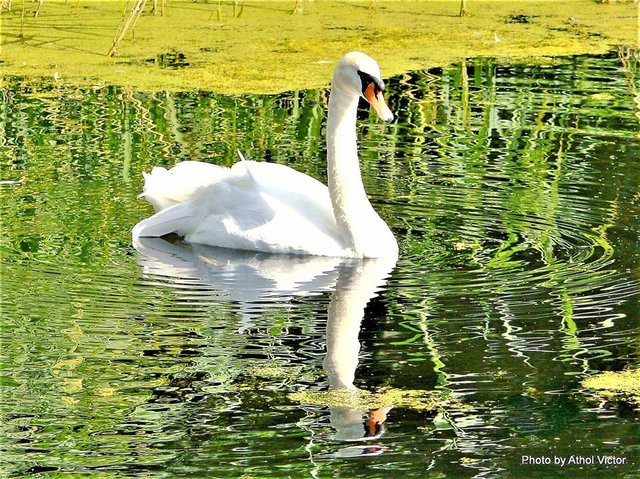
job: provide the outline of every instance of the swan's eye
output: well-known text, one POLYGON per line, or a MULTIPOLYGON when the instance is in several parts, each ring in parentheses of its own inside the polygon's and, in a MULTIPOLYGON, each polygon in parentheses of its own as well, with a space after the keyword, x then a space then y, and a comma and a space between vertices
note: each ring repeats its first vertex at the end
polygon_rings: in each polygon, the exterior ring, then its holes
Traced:
POLYGON ((358 70, 357 72, 361 80, 361 91, 363 95, 368 88, 373 82, 375 93, 383 92, 385 89, 384 83, 379 79, 367 73, 358 70))

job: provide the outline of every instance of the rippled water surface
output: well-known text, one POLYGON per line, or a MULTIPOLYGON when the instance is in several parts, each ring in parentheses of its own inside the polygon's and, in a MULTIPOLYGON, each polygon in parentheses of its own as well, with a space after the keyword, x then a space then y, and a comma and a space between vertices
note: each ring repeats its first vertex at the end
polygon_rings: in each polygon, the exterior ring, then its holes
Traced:
POLYGON ((324 181, 326 91, 302 91, 273 96, 229 97, 206 92, 150 93, 97 85, 86 89, 8 79, 0 90, 0 154, 2 206, 2 475, 9 477, 165 477, 640 477, 640 421, 632 403, 605 400, 581 387, 580 380, 598 372, 638 368, 640 264, 640 106, 638 62, 623 51, 600 57, 563 58, 544 65, 504 65, 489 59, 389 79, 387 92, 398 121, 386 126, 363 111, 359 127, 361 164, 368 194, 399 239, 401 254, 397 264, 257 255, 156 240, 145 241, 138 252, 130 244, 131 227, 152 210, 139 198, 143 171, 191 158, 231 166, 239 148, 249 158, 287 164, 324 181), (301 400, 295 393, 319 393, 338 386, 370 391, 436 391, 454 400, 430 411, 407 404, 360 407, 301 400), (522 457, 571 457, 595 457, 595 465, 525 465, 522 457), (598 455, 623 457, 624 465, 597 465, 598 455))

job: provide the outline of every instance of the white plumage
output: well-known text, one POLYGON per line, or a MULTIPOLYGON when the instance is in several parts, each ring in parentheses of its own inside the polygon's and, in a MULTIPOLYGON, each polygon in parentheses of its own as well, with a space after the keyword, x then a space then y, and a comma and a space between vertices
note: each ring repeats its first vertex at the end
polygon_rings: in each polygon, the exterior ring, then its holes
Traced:
POLYGON ((334 76, 329 104, 328 132, 327 136, 329 188, 311 177, 283 165, 243 160, 229 168, 193 161, 182 162, 170 169, 155 167, 150 174, 146 174, 142 196, 153 205, 157 213, 139 223, 133 229, 134 242, 143 237, 157 237, 172 233, 180 234, 188 242, 221 247, 276 253, 301 254, 344 257, 368 257, 397 256, 397 243, 388 227, 371 206, 364 191, 358 162, 355 126, 358 100, 362 95, 370 102, 380 117, 389 122, 393 117, 381 95, 383 85, 377 64, 369 56, 352 51, 339 62, 334 76))
POLYGON ((155 237, 174 232, 182 236, 189 242, 231 248, 278 253, 305 254, 328 256, 343 256, 344 244, 338 235, 327 187, 315 179, 283 165, 250 161, 241 161, 228 168, 197 162, 182 162, 170 170, 156 167, 146 178, 143 196, 157 209, 158 213, 136 225, 133 231, 133 237, 155 237))

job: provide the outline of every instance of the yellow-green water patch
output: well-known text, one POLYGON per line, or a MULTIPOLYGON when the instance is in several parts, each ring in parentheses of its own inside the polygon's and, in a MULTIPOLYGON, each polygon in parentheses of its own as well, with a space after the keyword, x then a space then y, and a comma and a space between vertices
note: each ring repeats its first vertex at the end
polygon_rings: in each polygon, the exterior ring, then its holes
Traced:
POLYGON ((106 56, 125 14, 125 1, 48 0, 42 4, 37 18, 32 14, 39 4, 25 0, 13 0, 11 8, 0 15, 2 29, 0 58, 3 74, 47 79, 57 83, 126 85, 145 90, 205 89, 225 93, 269 93, 327 86, 336 60, 347 51, 357 49, 369 53, 379 61, 386 77, 407 71, 447 65, 468 57, 487 56, 514 59, 605 52, 615 45, 637 45, 637 6, 630 4, 603 4, 590 0, 549 1, 535 0, 525 2, 498 0, 468 2, 469 17, 458 17, 459 1, 408 0, 404 1, 304 1, 302 13, 292 14, 292 1, 244 1, 240 10, 238 2, 194 2, 190 0, 168 1, 163 15, 151 11, 151 1, 134 28, 135 37, 128 35, 121 43, 114 58, 106 56))
POLYGON ((412 390, 389 388, 384 388, 374 392, 363 390, 355 390, 339 389, 321 392, 317 391, 302 391, 293 393, 288 396, 292 401, 307 405, 331 407, 347 407, 362 410, 369 410, 384 407, 391 407, 406 408, 423 411, 433 411, 441 409, 463 409, 463 405, 451 395, 439 390, 412 390))
POLYGON ((610 400, 619 400, 632 403, 636 409, 640 409, 640 369, 633 369, 620 372, 606 372, 586 379, 582 381, 582 385, 586 388, 596 391, 601 396, 610 400))

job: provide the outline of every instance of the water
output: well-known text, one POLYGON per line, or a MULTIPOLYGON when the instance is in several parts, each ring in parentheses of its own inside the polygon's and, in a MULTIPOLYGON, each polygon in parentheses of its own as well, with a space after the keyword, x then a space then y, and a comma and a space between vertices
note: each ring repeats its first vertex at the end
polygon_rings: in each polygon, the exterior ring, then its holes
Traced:
POLYGON ((638 367, 640 244, 638 61, 623 51, 604 56, 563 58, 546 65, 505 65, 490 59, 395 77, 388 82, 389 103, 399 119, 388 127, 363 111, 359 127, 361 164, 369 195, 400 241, 401 255, 397 264, 257 255, 151 240, 140 253, 131 248, 130 228, 152 210, 138 195, 144 170, 192 158, 231 166, 238 148, 249 158, 283 163, 324 180, 325 91, 292 92, 276 96, 229 97, 206 92, 150 93, 97 85, 86 89, 8 79, 0 91, 2 226, 2 474, 8 477, 400 477, 639 477, 640 449, 638 411, 624 401, 604 401, 579 383, 596 372, 638 367), (299 403, 291 393, 326 391, 331 384, 376 392, 382 389, 440 391, 464 405, 427 411, 409 406, 365 409, 299 403), (571 457, 596 458, 594 465, 524 465, 522 457, 571 457), (598 466, 597 456, 606 454, 625 458, 618 466, 598 466))

